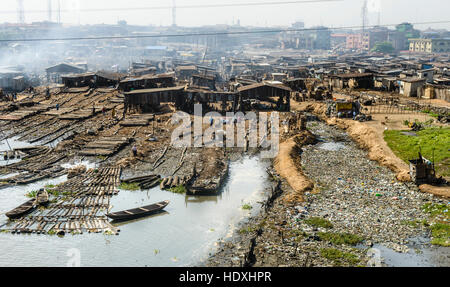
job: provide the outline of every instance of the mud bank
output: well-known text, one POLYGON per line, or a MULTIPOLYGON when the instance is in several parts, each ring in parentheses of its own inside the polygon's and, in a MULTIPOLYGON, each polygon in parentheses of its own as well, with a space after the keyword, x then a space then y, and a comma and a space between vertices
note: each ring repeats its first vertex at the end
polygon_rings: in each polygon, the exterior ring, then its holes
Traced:
POLYGON ((300 163, 301 159, 301 147, 306 144, 311 144, 315 142, 315 137, 308 131, 304 131, 297 135, 280 144, 280 147, 278 155, 274 161, 274 167, 277 173, 287 181, 292 188, 292 192, 288 193, 284 198, 288 203, 302 202, 304 192, 311 191, 314 187, 313 182, 306 177, 302 172, 300 163))

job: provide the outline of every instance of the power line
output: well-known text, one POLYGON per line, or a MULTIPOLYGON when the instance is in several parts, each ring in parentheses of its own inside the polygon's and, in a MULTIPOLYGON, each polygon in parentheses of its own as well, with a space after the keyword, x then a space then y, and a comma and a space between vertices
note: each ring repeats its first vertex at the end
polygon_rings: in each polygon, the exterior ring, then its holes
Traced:
MULTIPOLYGON (((58 38, 42 38, 20 39, 1 39, 0 42, 33 42, 56 41, 64 41, 87 40, 103 40, 126 39, 156 38, 186 37, 205 36, 235 35, 255 34, 272 33, 291 32, 314 31, 332 30, 351 29, 360 29, 364 26, 345 26, 343 27, 319 27, 313 28, 291 29, 275 29, 265 30, 243 31, 234 31, 212 32, 192 33, 176 34, 144 35, 113 36, 82 37, 58 38)), ((440 21, 417 22, 409 24, 415 25, 438 24, 443 24, 450 23, 450 20, 444 20, 440 21)), ((387 27, 398 26, 400 23, 395 24, 389 24, 366 26, 366 28, 387 27)))
MULTIPOLYGON (((211 8, 236 7, 251 6, 260 6, 277 5, 300 4, 308 4, 330 2, 342 2, 346 0, 302 0, 300 1, 284 1, 276 2, 278 1, 264 2, 256 2, 234 3, 210 4, 184 5, 176 6, 177 9, 188 9, 211 8)), ((99 12, 122 11, 129 11, 152 10, 169 10, 173 8, 173 6, 147 6, 143 7, 137 7, 109 8, 100 8, 78 9, 75 11, 84 12, 99 12)), ((49 10, 27 10, 26 13, 49 13, 49 10)), ((16 11, 0 11, 0 14, 16 13, 16 11)), ((60 12, 70 12, 74 12, 74 10, 68 9, 61 9, 60 12)), ((55 10, 54 12, 59 12, 55 10)))

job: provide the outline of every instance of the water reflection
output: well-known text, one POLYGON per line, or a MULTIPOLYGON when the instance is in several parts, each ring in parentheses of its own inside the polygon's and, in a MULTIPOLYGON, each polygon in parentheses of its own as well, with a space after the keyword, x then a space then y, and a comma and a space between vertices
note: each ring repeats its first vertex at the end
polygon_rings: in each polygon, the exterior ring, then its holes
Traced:
MULTIPOLYGON (((65 266, 68 259, 66 253, 68 249, 75 248, 80 249, 81 259, 81 266, 192 266, 202 261, 216 248, 215 242, 229 234, 232 227, 242 220, 260 209, 259 201, 266 197, 265 193, 269 184, 265 170, 269 163, 263 162, 256 157, 246 158, 238 162, 230 162, 229 177, 222 192, 215 196, 188 196, 162 190, 158 187, 142 191, 129 191, 121 190, 118 195, 112 197, 111 202, 113 211, 125 210, 166 200, 170 201, 163 213, 116 224, 121 227, 119 235, 90 234, 76 235, 68 234, 62 238, 55 236, 31 234, 23 235, 0 234, 0 266, 65 266), (252 211, 242 209, 243 203, 252 205, 252 211)), ((7 193, 0 190, 0 206, 5 210, 9 210, 24 200, 24 191, 13 189, 7 193), (17 200, 11 200, 11 196, 17 196, 17 200), (3 208, 5 201, 8 206, 3 208)))

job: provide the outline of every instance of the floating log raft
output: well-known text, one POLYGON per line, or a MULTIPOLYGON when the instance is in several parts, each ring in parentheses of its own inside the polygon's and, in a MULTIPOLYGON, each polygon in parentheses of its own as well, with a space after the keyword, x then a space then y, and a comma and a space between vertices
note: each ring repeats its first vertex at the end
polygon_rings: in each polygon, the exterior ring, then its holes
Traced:
POLYGON ((24 233, 53 234, 63 235, 67 233, 78 234, 85 232, 104 232, 112 234, 116 234, 120 231, 109 223, 105 215, 110 208, 110 198, 119 192, 116 188, 119 184, 121 171, 120 167, 109 167, 96 170, 92 169, 84 173, 70 179, 54 188, 54 192, 50 189, 49 194, 59 194, 49 204, 47 208, 34 210, 29 216, 14 221, 4 229, 16 234, 24 233))
POLYGON ((141 115, 134 115, 126 116, 128 117, 120 122, 120 126, 148 126, 150 121, 153 120, 154 120, 154 114, 149 114, 147 115, 145 114, 141 115))
POLYGON ((52 110, 48 111, 42 114, 46 115, 57 116, 61 116, 61 115, 69 113, 74 111, 78 109, 73 107, 69 107, 67 108, 60 108, 57 110, 56 108, 52 110))
POLYGON ((137 183, 141 189, 147 189, 152 188, 156 186, 160 183, 160 175, 148 174, 150 175, 147 175, 136 177, 122 179, 122 182, 133 183, 137 183))
POLYGON ((90 87, 88 86, 85 87, 71 88, 66 89, 64 92, 67 93, 84 93, 89 91, 90 89, 90 87))
POLYGON ((29 117, 50 109, 50 106, 46 105, 37 105, 39 106, 30 107, 25 109, 21 109, 17 111, 15 111, 5 115, 0 115, 0 120, 11 121, 19 121, 29 117))
POLYGON ((130 143, 130 139, 125 137, 113 136, 109 137, 103 137, 93 142, 87 144, 79 153, 79 155, 86 156, 95 156, 100 155, 105 156, 109 156, 114 154, 126 145, 130 143))
POLYGON ((217 176, 209 179, 203 180, 195 180, 193 184, 189 186, 187 186, 187 191, 186 193, 190 195, 210 195, 219 192, 220 188, 225 180, 226 177, 228 173, 228 163, 229 162, 225 161, 223 163, 224 167, 217 176))

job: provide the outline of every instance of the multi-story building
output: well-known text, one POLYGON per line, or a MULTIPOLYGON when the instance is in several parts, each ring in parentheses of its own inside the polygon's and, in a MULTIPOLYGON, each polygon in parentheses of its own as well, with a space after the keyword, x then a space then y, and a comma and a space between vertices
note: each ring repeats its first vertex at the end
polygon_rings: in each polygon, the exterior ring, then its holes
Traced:
POLYGON ((445 38, 441 39, 409 39, 410 43, 409 47, 409 51, 413 52, 432 53, 449 53, 450 51, 450 38, 445 38))

